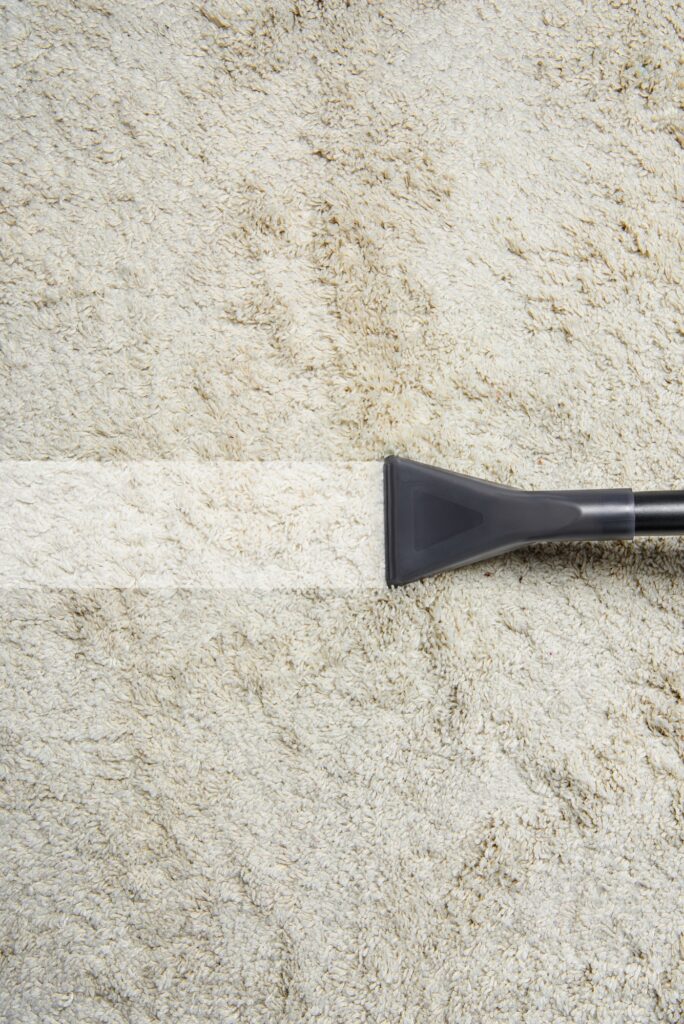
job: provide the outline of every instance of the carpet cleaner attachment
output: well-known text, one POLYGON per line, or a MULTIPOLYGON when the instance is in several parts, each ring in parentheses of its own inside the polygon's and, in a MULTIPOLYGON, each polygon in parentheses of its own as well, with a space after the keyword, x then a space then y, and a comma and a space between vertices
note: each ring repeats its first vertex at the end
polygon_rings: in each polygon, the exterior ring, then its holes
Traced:
POLYGON ((631 489, 570 490, 526 492, 393 456, 384 461, 386 580, 391 587, 406 584, 436 573, 486 559, 529 544, 549 541, 633 539, 636 534, 684 534, 684 491, 635 494, 631 489))

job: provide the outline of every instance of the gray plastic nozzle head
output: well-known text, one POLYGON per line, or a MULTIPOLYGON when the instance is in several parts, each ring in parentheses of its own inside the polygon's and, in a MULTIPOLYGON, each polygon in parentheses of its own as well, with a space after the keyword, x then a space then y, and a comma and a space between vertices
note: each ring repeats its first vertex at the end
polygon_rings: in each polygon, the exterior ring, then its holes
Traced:
POLYGON ((498 555, 530 543, 553 540, 610 539, 634 537, 634 496, 630 489, 525 492, 393 456, 385 460, 384 474, 385 502, 386 576, 389 586, 402 585, 436 573, 498 555))

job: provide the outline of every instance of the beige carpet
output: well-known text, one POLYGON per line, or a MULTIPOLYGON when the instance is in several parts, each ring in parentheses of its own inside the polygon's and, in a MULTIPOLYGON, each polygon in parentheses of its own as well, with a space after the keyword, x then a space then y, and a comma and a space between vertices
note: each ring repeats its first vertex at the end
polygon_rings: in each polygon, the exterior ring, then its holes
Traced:
MULTIPOLYGON (((2 5, 0 445, 3 460, 375 460, 392 451, 519 486, 682 487, 682 8, 677 2, 538 0, 254 0, 8 0, 2 5)), ((684 713, 682 544, 669 540, 520 553, 399 591, 6 590, 1 597, 0 1020, 17 1024, 275 1024, 443 1024, 646 1024, 684 1020, 684 713)))

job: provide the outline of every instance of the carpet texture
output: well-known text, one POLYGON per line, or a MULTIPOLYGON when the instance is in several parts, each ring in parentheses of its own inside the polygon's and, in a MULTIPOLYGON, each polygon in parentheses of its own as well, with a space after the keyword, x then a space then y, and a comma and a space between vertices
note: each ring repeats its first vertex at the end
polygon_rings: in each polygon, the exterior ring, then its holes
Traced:
MULTIPOLYGON (((8 0, 2 5, 0 451, 3 460, 378 460, 390 451, 522 487, 682 487, 682 9, 674 1, 476 0, 167 0, 8 0)), ((520 553, 398 591, 4 590, 2 604, 0 1020, 18 1024, 285 1023, 678 1024, 684 1019, 684 723, 682 544, 666 540, 520 553)))

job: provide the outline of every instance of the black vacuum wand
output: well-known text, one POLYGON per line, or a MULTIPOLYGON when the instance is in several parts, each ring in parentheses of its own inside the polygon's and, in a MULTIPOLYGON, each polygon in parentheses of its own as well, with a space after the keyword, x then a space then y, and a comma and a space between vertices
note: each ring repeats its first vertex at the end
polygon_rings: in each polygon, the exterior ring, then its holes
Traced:
POLYGON ((526 492, 393 456, 384 461, 386 568, 387 584, 395 586, 507 552, 525 545, 547 541, 632 539, 638 535, 675 535, 684 533, 684 491, 635 493, 630 489, 571 490, 526 492))

